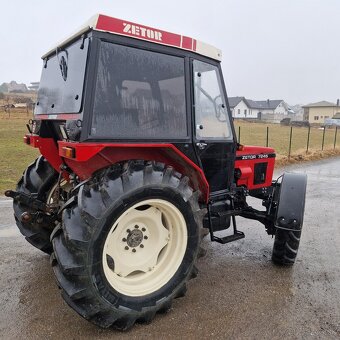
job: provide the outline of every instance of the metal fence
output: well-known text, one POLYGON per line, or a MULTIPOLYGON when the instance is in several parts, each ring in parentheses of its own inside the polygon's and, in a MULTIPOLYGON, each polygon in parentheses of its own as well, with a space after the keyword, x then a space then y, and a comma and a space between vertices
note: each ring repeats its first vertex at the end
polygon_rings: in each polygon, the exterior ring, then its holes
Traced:
POLYGON ((296 153, 303 153, 307 154, 314 151, 334 150, 340 147, 338 144, 338 133, 339 127, 299 127, 275 125, 268 125, 252 123, 239 125, 236 122, 236 128, 239 143, 249 145, 255 145, 273 147, 277 152, 279 154, 290 157, 296 153))

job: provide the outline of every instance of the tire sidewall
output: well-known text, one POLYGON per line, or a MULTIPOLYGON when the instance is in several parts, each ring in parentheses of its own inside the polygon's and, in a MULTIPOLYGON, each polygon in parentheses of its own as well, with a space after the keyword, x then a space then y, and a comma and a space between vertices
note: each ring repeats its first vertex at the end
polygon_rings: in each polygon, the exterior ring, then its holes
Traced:
POLYGON ((164 301, 167 297, 171 298, 173 293, 186 281, 194 263, 197 255, 199 244, 199 232, 190 203, 184 199, 179 190, 170 187, 159 185, 152 185, 152 187, 145 186, 124 195, 114 202, 100 221, 98 221, 97 231, 93 237, 91 242, 88 262, 90 265, 91 276, 98 295, 112 305, 116 307, 122 306, 139 311, 143 307, 156 305, 159 300, 164 301), (109 283, 105 276, 102 261, 102 254, 107 236, 115 222, 128 208, 148 199, 162 199, 171 203, 180 210, 185 220, 188 236, 186 250, 182 262, 173 277, 162 287, 158 290, 145 296, 133 297, 125 295, 115 290, 109 283))

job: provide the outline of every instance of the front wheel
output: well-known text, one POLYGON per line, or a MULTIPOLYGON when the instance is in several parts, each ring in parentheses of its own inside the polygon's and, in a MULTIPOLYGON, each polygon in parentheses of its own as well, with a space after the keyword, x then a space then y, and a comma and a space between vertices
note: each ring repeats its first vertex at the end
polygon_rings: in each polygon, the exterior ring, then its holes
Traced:
POLYGON ((297 255, 300 242, 301 231, 294 231, 277 229, 275 235, 272 256, 272 260, 275 264, 282 265, 294 265, 295 261, 297 255))
POLYGON ((134 161, 120 165, 116 165, 100 173, 91 181, 85 184, 78 193, 78 204, 64 210, 62 228, 53 233, 53 247, 52 264, 65 301, 84 318, 102 327, 112 326, 124 330, 129 328, 136 322, 150 322, 157 312, 164 312, 170 309, 173 298, 185 295, 187 281, 196 274, 195 262, 198 254, 203 213, 198 204, 198 192, 193 192, 188 183, 188 178, 161 164, 134 161))
POLYGON ((275 199, 278 203, 275 219, 276 228, 275 237, 272 255, 272 260, 275 264, 284 265, 293 265, 295 261, 298 252, 304 217, 307 178, 305 174, 285 173, 279 186, 279 189, 274 192, 275 199))

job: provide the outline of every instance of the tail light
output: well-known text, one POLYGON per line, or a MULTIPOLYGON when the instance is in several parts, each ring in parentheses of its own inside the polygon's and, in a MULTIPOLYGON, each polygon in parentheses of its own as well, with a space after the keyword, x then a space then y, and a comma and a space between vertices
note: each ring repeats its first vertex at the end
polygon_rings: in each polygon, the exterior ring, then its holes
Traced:
POLYGON ((75 149, 71 147, 64 146, 63 148, 62 146, 61 152, 61 156, 68 158, 75 158, 75 149))

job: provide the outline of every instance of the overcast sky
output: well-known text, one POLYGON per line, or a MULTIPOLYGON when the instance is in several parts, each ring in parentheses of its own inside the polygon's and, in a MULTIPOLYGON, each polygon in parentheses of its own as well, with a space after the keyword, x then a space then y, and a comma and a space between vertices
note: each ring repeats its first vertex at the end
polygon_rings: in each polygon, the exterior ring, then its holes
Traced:
POLYGON ((40 57, 55 43, 74 31, 94 14, 101 13, 193 37, 219 47, 223 52, 222 66, 229 96, 244 96, 251 99, 283 99, 292 104, 314 102, 324 100, 335 102, 340 96, 340 0, 211 0, 173 0, 169 1, 151 0, 138 1, 130 0, 112 1, 106 0, 43 0, 0 0, 0 42, 0 83, 13 80, 26 83, 39 80, 42 64, 40 57))

